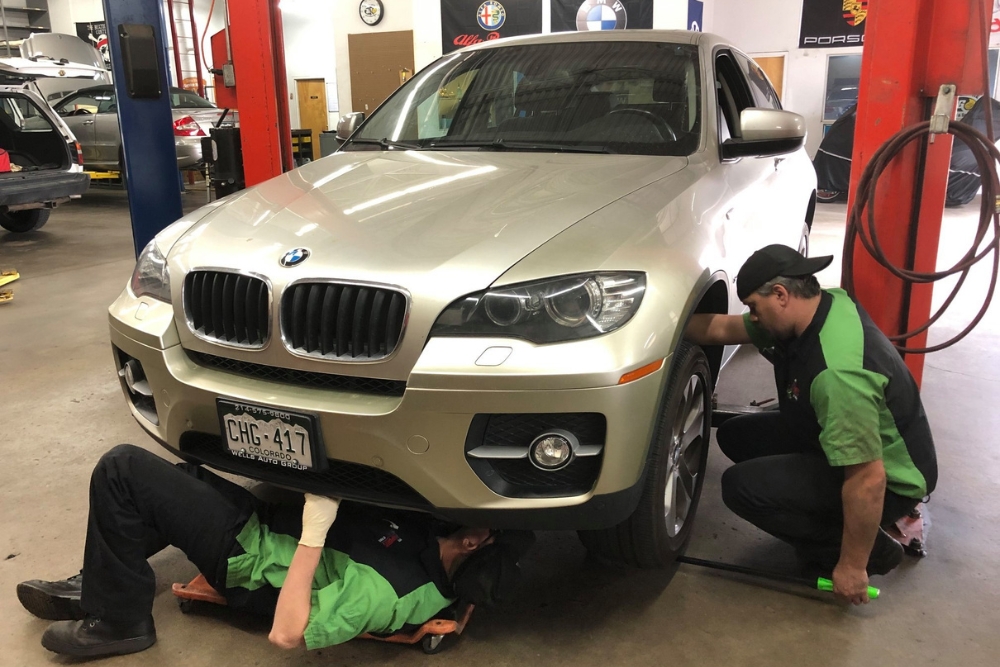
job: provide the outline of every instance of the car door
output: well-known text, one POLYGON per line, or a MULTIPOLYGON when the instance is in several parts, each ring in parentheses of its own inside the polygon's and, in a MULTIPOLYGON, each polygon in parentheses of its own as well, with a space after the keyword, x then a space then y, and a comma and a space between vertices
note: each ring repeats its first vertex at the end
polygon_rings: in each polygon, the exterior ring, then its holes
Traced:
POLYGON ((101 98, 99 109, 95 119, 95 140, 96 150, 99 162, 107 169, 118 169, 120 165, 120 148, 121 142, 116 100, 116 93, 111 89, 101 98))
MULTIPOLYGON (((780 243, 797 249, 802 237, 806 214, 815 184, 812 180, 814 171, 805 149, 801 148, 795 152, 764 159, 773 160, 774 171, 768 179, 770 222, 768 230, 773 243, 780 243)), ((756 107, 768 109, 781 109, 782 105, 767 76, 755 61, 734 49, 733 55, 748 83, 756 107)))
MULTIPOLYGON (((734 280, 739 269, 752 252, 773 242, 773 225, 770 221, 769 189, 774 171, 773 159, 748 157, 728 160, 721 158, 721 149, 719 171, 725 184, 726 198, 724 205, 723 241, 726 270, 734 280)), ((716 52, 714 59, 718 115, 719 146, 731 138, 741 139, 740 114, 744 109, 754 107, 755 102, 746 80, 742 74, 730 49, 721 49, 716 52)), ((731 290, 733 312, 740 312, 742 307, 735 295, 735 290, 731 290)))
POLYGON ((70 129, 81 146, 85 165, 89 167, 93 166, 97 160, 95 129, 95 120, 99 104, 94 95, 85 91, 70 96, 57 104, 54 109, 70 129))

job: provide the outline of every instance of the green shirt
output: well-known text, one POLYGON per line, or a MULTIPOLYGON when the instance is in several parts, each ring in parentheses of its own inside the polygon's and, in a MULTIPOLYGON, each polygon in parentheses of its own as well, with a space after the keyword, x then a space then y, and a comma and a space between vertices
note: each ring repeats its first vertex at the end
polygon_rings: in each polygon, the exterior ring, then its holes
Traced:
POLYGON ((937 478, 936 456, 932 436, 915 381, 899 354, 860 306, 841 289, 823 290, 818 309, 811 323, 799 337, 783 343, 776 341, 745 313, 744 324, 753 344, 773 361, 781 413, 795 433, 816 444, 832 466, 844 466, 882 460, 885 466, 888 490, 905 497, 922 498, 934 489, 937 478))
MULTIPOLYGON (((437 541, 421 531, 401 527, 399 518, 379 520, 363 517, 342 516, 343 510, 328 535, 312 584, 312 606, 304 637, 307 648, 314 649, 345 642, 364 633, 393 633, 407 624, 423 624, 454 601, 444 594, 451 592, 440 558, 437 541)), ((276 521, 269 525, 253 513, 237 537, 237 553, 229 558, 226 598, 238 602, 233 606, 263 606, 252 599, 268 598, 273 602, 284 581, 297 545, 300 528, 292 521, 276 521)))

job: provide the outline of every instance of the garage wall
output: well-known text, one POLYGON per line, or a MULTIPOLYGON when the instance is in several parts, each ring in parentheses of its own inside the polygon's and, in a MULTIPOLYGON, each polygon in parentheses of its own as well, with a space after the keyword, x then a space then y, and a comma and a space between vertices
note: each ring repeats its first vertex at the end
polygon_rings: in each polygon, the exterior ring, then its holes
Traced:
MULTIPOLYGON (((334 12, 334 28, 335 54, 340 107, 339 115, 351 112, 350 67, 347 36, 351 34, 379 31, 412 30, 414 34, 414 63, 418 71, 442 55, 441 42, 441 21, 440 0, 382 0, 385 7, 385 17, 379 25, 374 27, 366 26, 359 17, 356 2, 337 2, 334 12)), ((654 29, 685 29, 687 22, 688 0, 654 0, 654 29)), ((542 33, 548 33, 551 29, 551 8, 549 0, 542 0, 542 33)))
MULTIPOLYGON (((415 66, 418 70, 434 58, 428 58, 435 28, 431 16, 440 14, 439 3, 433 0, 383 0, 384 17, 377 26, 368 26, 361 20, 358 9, 358 2, 333 2, 333 35, 340 114, 351 112, 351 91, 348 35, 354 33, 384 32, 414 30, 415 66), (420 35, 416 32, 415 23, 419 24, 421 30, 420 35), (419 9, 421 15, 416 18, 417 4, 421 5, 419 9)), ((438 17, 436 28, 439 54, 440 50, 440 22, 438 17)))
POLYGON ((64 34, 76 35, 76 22, 84 22, 103 21, 104 15, 102 0, 49 0, 48 4, 50 21, 52 32, 64 34))
POLYGON ((824 108, 828 56, 861 54, 862 48, 799 49, 798 44, 802 3, 783 0, 705 0, 705 31, 720 34, 750 55, 786 55, 786 73, 783 106, 805 116, 808 133, 806 147, 810 155, 814 156, 822 139, 822 116, 824 108))
MULTIPOLYGON (((329 2, 325 0, 283 0, 281 4, 288 95, 288 103, 291 127, 300 128, 298 101, 296 97, 296 79, 323 78, 327 84, 328 109, 337 102, 337 56, 333 37, 335 22, 335 4, 346 4, 329 2)), ((329 112, 328 128, 335 128, 339 113, 329 112)))

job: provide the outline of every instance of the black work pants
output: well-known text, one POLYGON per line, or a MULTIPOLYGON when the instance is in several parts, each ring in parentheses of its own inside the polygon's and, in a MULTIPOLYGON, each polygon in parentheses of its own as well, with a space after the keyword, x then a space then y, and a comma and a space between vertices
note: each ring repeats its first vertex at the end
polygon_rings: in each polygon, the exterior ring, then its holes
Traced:
MULTIPOLYGON (((731 511, 768 533, 794 546, 802 560, 831 571, 839 560, 844 521, 842 495, 844 469, 831 466, 816 444, 810 445, 796 438, 787 428, 779 413, 775 411, 737 417, 726 422, 717 430, 717 441, 724 454, 735 463, 722 475, 722 493, 724 502, 731 511)), ((911 511, 919 501, 886 491, 881 526, 887 528, 911 511)))
POLYGON ((169 545, 179 547, 217 591, 224 591, 228 558, 233 551, 236 537, 250 516, 262 504, 249 491, 195 465, 184 463, 174 465, 147 451, 131 445, 118 445, 101 458, 92 475, 90 490, 90 508, 84 558, 81 604, 86 613, 113 621, 132 621, 146 617, 151 613, 155 589, 155 576, 146 559, 169 545))

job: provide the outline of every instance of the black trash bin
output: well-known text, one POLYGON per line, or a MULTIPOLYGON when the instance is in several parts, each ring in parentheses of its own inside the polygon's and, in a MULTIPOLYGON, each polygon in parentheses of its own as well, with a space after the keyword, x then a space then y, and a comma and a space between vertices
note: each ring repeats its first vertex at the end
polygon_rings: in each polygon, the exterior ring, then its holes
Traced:
POLYGON ((239 127, 220 127, 210 129, 210 137, 203 140, 203 154, 209 166, 209 178, 218 198, 246 188, 245 183, 240 132, 239 127))

